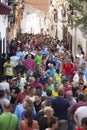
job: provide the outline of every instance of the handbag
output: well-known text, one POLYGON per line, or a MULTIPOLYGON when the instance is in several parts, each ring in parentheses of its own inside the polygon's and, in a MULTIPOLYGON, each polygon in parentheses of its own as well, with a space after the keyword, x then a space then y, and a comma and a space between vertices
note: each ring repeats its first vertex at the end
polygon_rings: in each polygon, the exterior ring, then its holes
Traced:
POLYGON ((11 113, 9 120, 6 130, 9 130, 10 123, 12 118, 12 114, 11 113))

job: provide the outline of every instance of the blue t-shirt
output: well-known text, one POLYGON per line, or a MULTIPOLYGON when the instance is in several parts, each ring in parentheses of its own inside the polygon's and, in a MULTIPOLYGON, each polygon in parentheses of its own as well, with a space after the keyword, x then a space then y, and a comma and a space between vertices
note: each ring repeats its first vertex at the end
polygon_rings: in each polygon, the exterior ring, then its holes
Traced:
POLYGON ((58 117, 59 120, 67 120, 68 109, 70 106, 70 104, 68 100, 64 98, 60 97, 58 97, 52 100, 52 106, 54 110, 54 115, 58 117))
MULTIPOLYGON (((36 110, 34 108, 33 113, 33 117, 32 117, 35 121, 36 117, 36 110)), ((24 113, 25 109, 22 113, 21 118, 21 120, 24 120, 24 113)))
POLYGON ((51 70, 49 68, 46 72, 51 76, 53 76, 56 72, 56 70, 55 69, 51 70))

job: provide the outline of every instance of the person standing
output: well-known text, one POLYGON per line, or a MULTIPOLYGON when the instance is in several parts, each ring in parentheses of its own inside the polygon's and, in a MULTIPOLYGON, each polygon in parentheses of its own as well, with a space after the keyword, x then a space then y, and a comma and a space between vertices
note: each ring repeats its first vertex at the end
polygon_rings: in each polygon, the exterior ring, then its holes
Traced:
POLYGON ((74 116, 74 120, 76 124, 76 127, 79 128, 81 127, 81 121, 83 118, 87 118, 87 103, 86 106, 82 106, 78 108, 77 109, 75 112, 74 116))
POLYGON ((36 57, 35 58, 36 65, 40 64, 41 65, 42 60, 42 56, 40 51, 38 51, 38 53, 36 57))
POLYGON ((57 118, 58 116, 59 122, 59 129, 64 130, 65 129, 66 130, 67 128, 67 122, 68 110, 70 106, 70 104, 68 100, 64 98, 64 90, 63 89, 59 89, 58 92, 58 97, 52 100, 52 106, 54 110, 54 114, 57 118))
POLYGON ((32 74, 35 68, 35 60, 31 58, 31 54, 28 54, 27 59, 24 60, 24 64, 27 69, 29 69, 31 74, 32 74))
POLYGON ((10 59, 10 57, 7 57, 7 61, 5 62, 3 66, 4 66, 4 74, 6 78, 6 80, 12 79, 12 78, 14 75, 14 64, 10 59))
POLYGON ((46 129, 44 130, 55 130, 58 126, 58 118, 54 116, 52 116, 49 121, 48 126, 50 126, 46 129))
POLYGON ((6 129, 13 130, 18 130, 18 120, 17 116, 11 113, 10 110, 10 103, 9 102, 5 102, 3 106, 3 112, 0 116, 0 130, 8 130, 6 129))
POLYGON ((32 115, 33 117, 33 112, 32 108, 29 108, 25 110, 24 115, 24 120, 23 120, 20 122, 21 130, 35 130, 33 129, 38 130, 39 130, 38 122, 34 120, 33 121, 32 115))
POLYGON ((44 115, 39 118, 38 122, 39 126, 39 130, 46 130, 44 129, 48 128, 48 123, 50 118, 53 116, 54 112, 52 107, 48 106, 46 107, 45 107, 44 111, 44 115))

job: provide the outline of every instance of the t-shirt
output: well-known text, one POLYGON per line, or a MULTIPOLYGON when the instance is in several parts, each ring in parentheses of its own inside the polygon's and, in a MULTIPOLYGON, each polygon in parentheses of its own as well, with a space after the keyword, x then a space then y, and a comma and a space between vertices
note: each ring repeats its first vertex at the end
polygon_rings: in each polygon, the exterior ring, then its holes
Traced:
MULTIPOLYGON (((10 119, 11 113, 9 112, 5 112, 1 114, 0 117, 0 130, 7 130, 7 127, 10 119)), ((11 121, 10 120, 9 130, 16 130, 18 127, 18 119, 16 115, 12 114, 11 121)))
POLYGON ((75 111, 75 112, 76 117, 77 115, 78 121, 81 127, 81 120, 85 117, 87 117, 87 106, 82 106, 80 107, 75 111))
POLYGON ((48 74, 48 75, 53 76, 55 73, 56 75, 56 70, 54 68, 53 70, 49 69, 46 71, 48 74))
POLYGON ((41 117, 40 117, 38 122, 39 124, 39 130, 46 130, 44 129, 48 128, 48 117, 43 116, 41 117))
POLYGON ((65 93, 69 91, 72 91, 72 86, 70 85, 67 87, 65 87, 63 88, 65 93))
POLYGON ((54 90, 54 84, 50 84, 48 87, 48 89, 53 90, 54 90))
POLYGON ((31 81, 30 86, 33 87, 38 88, 36 87, 40 86, 42 87, 43 85, 39 82, 32 82, 31 81))
POLYGON ((21 74, 25 74, 24 73, 26 69, 27 68, 23 65, 17 65, 15 68, 15 69, 17 73, 20 72, 21 74))
POLYGON ((61 81, 61 76, 59 74, 55 73, 54 76, 54 82, 57 83, 57 82, 60 83, 61 81))
POLYGON ((26 67, 27 68, 31 71, 35 71, 34 70, 35 61, 32 59, 26 59, 24 62, 24 64, 26 67))
POLYGON ((10 58, 11 60, 14 64, 14 66, 18 65, 18 60, 20 59, 16 56, 11 56, 10 58))
POLYGON ((67 62, 63 64, 64 74, 64 75, 69 76, 70 72, 73 67, 73 63, 71 62, 67 62))
POLYGON ((42 56, 43 55, 37 55, 35 58, 36 64, 41 64, 42 56))
MULTIPOLYGON (((17 87, 13 88, 12 86, 10 89, 10 91, 11 93, 16 94, 20 93, 20 89, 17 87)), ((13 105, 14 104, 16 100, 17 99, 13 97, 12 96, 10 101, 13 105)))
POLYGON ((52 92, 52 97, 58 97, 58 92, 54 90, 52 92))
POLYGON ((13 71, 14 63, 12 62, 5 62, 4 64, 4 68, 6 68, 5 75, 9 76, 13 76, 13 71))
POLYGON ((68 100, 64 98, 60 97, 58 97, 52 100, 52 106, 54 110, 54 115, 58 117, 59 120, 67 120, 68 109, 70 106, 70 104, 68 100))

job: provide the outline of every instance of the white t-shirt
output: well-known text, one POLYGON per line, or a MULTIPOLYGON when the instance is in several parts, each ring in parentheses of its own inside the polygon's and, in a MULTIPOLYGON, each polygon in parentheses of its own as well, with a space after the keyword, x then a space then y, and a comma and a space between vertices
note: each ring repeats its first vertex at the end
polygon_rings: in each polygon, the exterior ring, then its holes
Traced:
MULTIPOLYGON (((79 81, 79 75, 80 74, 76 73, 73 78, 73 81, 79 81)), ((86 78, 84 74, 83 79, 85 82, 86 80, 86 78)))
POLYGON ((14 68, 17 64, 18 66, 18 62, 19 58, 16 56, 11 56, 10 58, 13 63, 14 63, 14 68))
MULTIPOLYGON (((4 81, 0 83, 0 90, 8 90, 10 93, 10 90, 9 83, 5 81, 4 81)), ((5 94, 5 96, 7 99, 11 99, 10 98, 9 94, 5 94)))
POLYGON ((4 81, 0 83, 0 88, 2 88, 3 90, 7 90, 5 89, 9 90, 9 83, 5 81, 4 81))
POLYGON ((87 106, 82 106, 80 107, 75 111, 75 112, 76 117, 77 115, 78 121, 81 127, 81 120, 85 117, 87 117, 87 106))
POLYGON ((84 55, 82 54, 77 54, 76 57, 78 57, 80 60, 80 62, 81 64, 84 57, 84 55))

